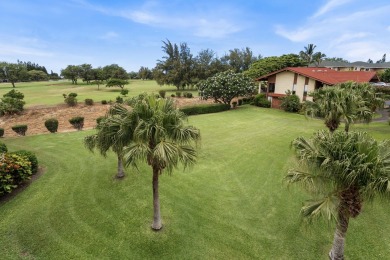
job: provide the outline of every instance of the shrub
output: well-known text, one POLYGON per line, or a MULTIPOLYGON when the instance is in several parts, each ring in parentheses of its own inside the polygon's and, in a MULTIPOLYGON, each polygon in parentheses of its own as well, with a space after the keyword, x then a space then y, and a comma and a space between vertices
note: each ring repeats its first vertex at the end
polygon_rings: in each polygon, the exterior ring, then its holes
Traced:
POLYGON ((107 100, 103 100, 102 99, 101 104, 104 105, 108 104, 107 100))
POLYGON ((18 134, 18 135, 25 136, 26 131, 27 133, 28 126, 26 125, 16 125, 12 127, 12 130, 18 134))
POLYGON ((123 102, 123 98, 119 96, 117 96, 116 99, 116 103, 122 104, 123 102))
POLYGON ((48 131, 52 133, 56 133, 58 129, 59 123, 57 119, 55 118, 49 118, 51 119, 47 119, 44 124, 48 131))
POLYGON ((28 160, 30 162, 31 166, 31 170, 32 174, 36 174, 38 171, 38 160, 36 156, 33 152, 25 150, 20 150, 16 151, 9 154, 14 154, 24 158, 28 160))
POLYGON ((242 100, 243 104, 252 104, 250 103, 254 102, 254 98, 256 97, 252 96, 250 97, 244 97, 242 100))
POLYGON ((126 96, 128 94, 129 90, 127 89, 122 89, 120 92, 121 95, 126 96))
POLYGON ((189 98, 193 98, 193 96, 191 92, 185 92, 183 95, 184 97, 189 98))
POLYGON ((85 104, 90 106, 94 104, 93 99, 85 99, 85 104))
POLYGON ((286 92, 287 96, 283 97, 281 105, 281 107, 284 111, 289 112, 297 112, 299 111, 301 107, 300 100, 298 96, 289 92, 286 92))
POLYGON ((181 97, 182 93, 183 92, 176 92, 176 95, 179 99, 181 97))
POLYGON ((76 106, 77 104, 77 93, 71 93, 67 95, 63 93, 64 101, 68 106, 76 106))
POLYGON ((267 99, 265 94, 263 93, 259 93, 261 94, 258 94, 254 97, 253 102, 253 103, 255 106, 264 107, 268 108, 271 107, 271 102, 268 100, 267 99))
POLYGON ((106 118, 105 116, 101 116, 97 118, 96 121, 97 125, 99 125, 102 120, 106 118))
POLYGON ((166 94, 166 91, 164 90, 159 90, 159 94, 161 98, 165 98, 166 94))
POLYGON ((174 98, 175 96, 175 94, 171 94, 171 97, 174 98))
POLYGON ((7 153, 8 152, 8 148, 7 147, 4 143, 0 142, 0 153, 7 153))
POLYGON ((69 120, 69 122, 74 128, 78 130, 82 130, 82 129, 84 125, 84 117, 76 116, 78 117, 74 117, 69 120))
POLYGON ((24 158, 15 154, 8 154, 6 153, 0 156, 0 195, 2 195, 10 192, 23 182, 29 179, 32 173, 31 170, 31 163, 24 158))
POLYGON ((0 128, 0 137, 3 137, 4 135, 4 128, 0 128))
POLYGON ((0 106, 0 113, 1 115, 10 114, 16 114, 22 111, 25 103, 25 101, 23 101, 25 95, 20 92, 13 89, 7 93, 3 95, 3 98, 1 99, 0 106))
POLYGON ((232 107, 235 108, 237 107, 237 102, 235 101, 233 102, 232 103, 232 107))
POLYGON ((243 99, 238 99, 238 106, 241 106, 243 103, 243 99))
POLYGON ((220 112, 225 111, 230 109, 230 105, 224 104, 218 103, 220 104, 205 104, 193 106, 189 106, 181 108, 180 110, 187 115, 194 115, 203 114, 220 112))

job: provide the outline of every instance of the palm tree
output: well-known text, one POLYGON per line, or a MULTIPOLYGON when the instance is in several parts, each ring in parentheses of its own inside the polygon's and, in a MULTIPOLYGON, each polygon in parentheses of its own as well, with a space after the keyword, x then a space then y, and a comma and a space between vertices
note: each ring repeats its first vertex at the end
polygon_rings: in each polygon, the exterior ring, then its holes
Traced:
MULTIPOLYGON (((155 230, 160 230, 162 226, 159 197, 159 176, 165 170, 169 173, 181 163, 186 167, 195 164, 197 155, 194 145, 200 140, 200 131, 196 128, 192 126, 188 126, 184 124, 185 118, 185 114, 178 110, 171 99, 162 99, 158 98, 154 95, 148 95, 144 94, 131 102, 132 109, 131 112, 126 112, 123 118, 124 121, 132 122, 135 127, 127 131, 132 131, 133 141, 124 150, 124 158, 126 165, 130 165, 137 167, 138 161, 146 161, 148 165, 152 168, 153 200, 154 215, 152 227, 155 230)), ((126 131, 121 131, 120 135, 127 134, 126 131)))
POLYGON ((292 142, 299 162, 299 170, 293 169, 288 172, 286 179, 288 183, 299 183, 315 197, 307 202, 301 209, 301 215, 310 219, 322 216, 329 220, 336 220, 336 229, 332 248, 329 254, 330 259, 344 259, 344 244, 350 218, 356 218, 361 212, 363 201, 370 201, 376 195, 388 195, 390 191, 390 140, 379 142, 375 140, 366 133, 338 131, 332 134, 323 130, 318 132, 310 139, 299 137, 292 142))
POLYGON ((300 55, 301 58, 309 64, 313 61, 314 50, 316 47, 316 45, 312 44, 308 44, 308 46, 306 47, 304 47, 304 51, 300 51, 299 55, 300 55))
POLYGON ((319 67, 323 59, 327 57, 326 56, 325 54, 321 52, 316 52, 318 53, 313 54, 312 59, 315 63, 316 67, 319 67))
POLYGON ((98 124, 97 129, 97 133, 93 135, 87 136, 84 139, 84 145, 92 152, 96 147, 102 155, 106 156, 108 151, 111 149, 117 156, 118 163, 117 164, 117 171, 116 178, 122 178, 125 176, 123 158, 123 150, 126 145, 130 144, 133 137, 132 132, 128 130, 132 128, 132 123, 125 119, 124 115, 129 112, 125 107, 118 105, 114 105, 110 110, 104 119, 98 124))

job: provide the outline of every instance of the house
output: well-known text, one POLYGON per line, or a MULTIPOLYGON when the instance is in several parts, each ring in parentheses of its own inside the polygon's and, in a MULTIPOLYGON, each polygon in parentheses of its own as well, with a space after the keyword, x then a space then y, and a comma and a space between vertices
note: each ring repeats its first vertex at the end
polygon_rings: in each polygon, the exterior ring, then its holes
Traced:
POLYGON ((256 79, 258 81, 266 81, 267 88, 263 89, 271 103, 271 108, 280 108, 282 97, 286 96, 286 92, 289 90, 296 93, 295 94, 299 97, 301 101, 312 100, 312 98, 308 96, 308 93, 313 91, 326 85, 330 86, 347 81, 364 82, 376 82, 379 80, 375 72, 371 71, 338 71, 323 67, 286 67, 286 68, 273 72, 256 79))
MULTIPOLYGON (((326 61, 321 61, 320 66, 339 71, 373 71, 377 72, 379 71, 383 71, 389 68, 390 68, 390 62, 378 63, 371 63, 359 61, 350 63, 348 62, 328 61, 324 60, 326 61)), ((316 67, 315 63, 308 66, 311 67, 316 67)))

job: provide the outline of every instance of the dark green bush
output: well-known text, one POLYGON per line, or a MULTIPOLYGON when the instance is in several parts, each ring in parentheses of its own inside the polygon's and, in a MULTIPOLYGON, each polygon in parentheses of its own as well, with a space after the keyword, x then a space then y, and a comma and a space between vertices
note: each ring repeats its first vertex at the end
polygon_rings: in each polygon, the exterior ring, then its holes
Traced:
POLYGON ((24 100, 24 94, 18 91, 13 89, 14 90, 12 90, 2 96, 5 97, 14 98, 22 100, 23 98, 24 100))
POLYGON ((301 110, 301 105, 300 100, 298 96, 294 94, 290 94, 290 92, 286 95, 288 96, 283 97, 281 105, 281 107, 284 111, 289 112, 293 112, 295 113, 301 110))
POLYGON ((107 100, 103 100, 102 99, 101 104, 106 105, 108 103, 107 100))
POLYGON ((253 103, 255 106, 264 107, 268 108, 271 107, 271 102, 267 100, 266 95, 263 93, 259 93, 261 94, 258 94, 254 97, 253 102, 253 103))
POLYGON ((4 128, 0 128, 0 137, 3 137, 4 135, 4 128))
POLYGON ((164 90, 159 90, 159 95, 161 98, 165 98, 166 94, 166 91, 164 90))
POLYGON ((175 96, 175 94, 171 94, 171 97, 174 98, 175 96))
POLYGON ((27 133, 28 126, 26 125, 16 125, 12 127, 12 130, 18 134, 18 135, 25 136, 26 131, 27 133))
POLYGON ((193 98, 193 94, 190 92, 184 92, 183 96, 187 98, 193 98))
POLYGON ((76 97, 79 95, 76 93, 69 93, 68 96, 72 97, 76 97))
POLYGON ((203 105, 190 106, 184 107, 180 109, 181 111, 187 115, 194 115, 203 114, 220 112, 225 111, 230 109, 230 105, 224 104, 201 104, 203 105))
POLYGON ((2 100, 1 98, 0 107, 0 115, 11 114, 16 114, 22 111, 25 103, 25 101, 23 101, 25 95, 20 92, 15 90, 12 90, 5 94, 4 94, 2 100))
POLYGON ((253 102, 254 98, 254 96, 250 96, 252 97, 244 97, 242 100, 243 104, 251 104, 253 102))
POLYGON ((4 143, 0 142, 0 153, 4 153, 8 152, 8 148, 7 147, 4 143))
POLYGON ((97 118, 96 121, 97 125, 99 125, 102 120, 106 118, 105 116, 101 116, 97 118))
POLYGON ((121 95, 126 96, 128 94, 129 90, 127 89, 122 89, 120 92, 121 95))
POLYGON ((93 99, 85 99, 85 104, 90 106, 94 104, 94 103, 93 99))
POLYGON ((179 99, 182 95, 182 92, 176 92, 176 95, 179 99))
POLYGON ((82 130, 82 129, 84 125, 84 117, 76 116, 78 117, 74 117, 69 120, 69 122, 74 128, 78 130, 82 130))
POLYGON ((67 95, 63 93, 64 101, 68 106, 76 106, 77 104, 77 93, 71 93, 67 95))
POLYGON ((238 106, 244 105, 243 104, 243 99, 239 98, 241 99, 238 99, 238 106))
POLYGON ((36 156, 33 152, 25 150, 20 150, 16 151, 9 154, 14 154, 24 158, 28 160, 31 164, 31 170, 32 174, 36 174, 38 171, 38 160, 36 156))
POLYGON ((232 107, 235 108, 237 107, 237 102, 235 101, 233 102, 232 103, 232 107))
POLYGON ((122 104, 123 102, 123 98, 119 96, 117 96, 116 99, 116 103, 122 104))
POLYGON ((58 129, 59 123, 57 119, 55 118, 49 118, 51 119, 47 119, 44 124, 48 131, 52 133, 56 133, 58 129))
POLYGON ((31 163, 26 159, 22 157, 15 154, 10 154, 4 153, 0 158, 0 195, 4 194, 9 193, 19 185, 25 181, 29 179, 32 174, 31 167, 31 163))

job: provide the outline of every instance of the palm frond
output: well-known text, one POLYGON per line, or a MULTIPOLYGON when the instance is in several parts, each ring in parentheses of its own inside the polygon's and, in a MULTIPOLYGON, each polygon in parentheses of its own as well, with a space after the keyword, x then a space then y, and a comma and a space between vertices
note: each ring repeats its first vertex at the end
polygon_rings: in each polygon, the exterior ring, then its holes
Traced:
POLYGON ((310 221, 314 220, 318 218, 324 218, 328 221, 337 221, 338 220, 337 213, 339 202, 338 197, 333 194, 328 194, 328 195, 320 199, 314 200, 310 200, 306 201, 305 205, 301 208, 301 215, 305 218, 306 218, 310 221))

